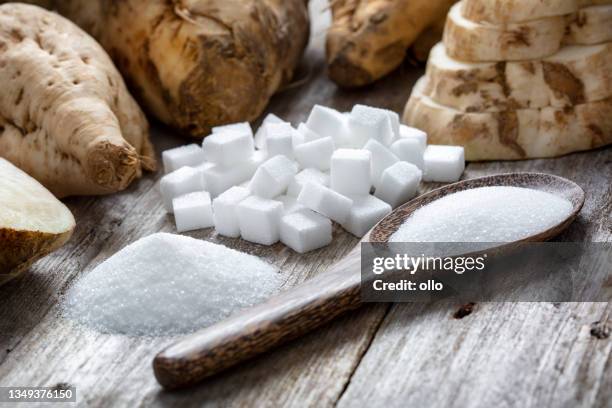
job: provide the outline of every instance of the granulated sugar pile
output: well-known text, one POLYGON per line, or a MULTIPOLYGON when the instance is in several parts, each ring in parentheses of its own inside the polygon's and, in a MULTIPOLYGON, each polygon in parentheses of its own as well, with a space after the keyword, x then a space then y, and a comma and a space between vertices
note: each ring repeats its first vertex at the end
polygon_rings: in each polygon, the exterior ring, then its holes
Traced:
POLYGON ((158 233, 139 240, 121 250, 90 272, 67 293, 64 305, 65 315, 101 332, 151 336, 183 334, 210 325, 241 309, 260 303, 277 291, 283 280, 275 267, 255 257, 212 243, 174 234, 158 233))
POLYGON ((522 239, 550 228, 564 220, 573 210, 570 202, 552 194, 528 188, 496 186, 470 189, 445 196, 421 208, 406 220, 391 238, 391 242, 511 242, 522 239))

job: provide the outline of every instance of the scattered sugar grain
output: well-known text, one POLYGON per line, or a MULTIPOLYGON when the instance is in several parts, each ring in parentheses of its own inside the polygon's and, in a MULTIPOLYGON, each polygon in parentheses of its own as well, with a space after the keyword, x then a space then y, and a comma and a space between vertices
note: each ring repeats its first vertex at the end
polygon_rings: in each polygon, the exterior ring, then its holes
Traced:
POLYGON ((458 192, 438 199, 414 212, 391 237, 391 242, 511 242, 522 239, 552 227, 563 221, 572 212, 572 206, 569 201, 549 193, 520 187, 494 186, 476 188, 458 192))
POLYGON ((125 247, 83 277, 69 290, 64 299, 63 310, 66 316, 97 331, 134 336, 167 336, 188 333, 213 324, 240 310, 262 302, 278 291, 283 279, 275 267, 255 257, 219 245, 185 236, 163 233, 157 233, 141 239, 125 247))

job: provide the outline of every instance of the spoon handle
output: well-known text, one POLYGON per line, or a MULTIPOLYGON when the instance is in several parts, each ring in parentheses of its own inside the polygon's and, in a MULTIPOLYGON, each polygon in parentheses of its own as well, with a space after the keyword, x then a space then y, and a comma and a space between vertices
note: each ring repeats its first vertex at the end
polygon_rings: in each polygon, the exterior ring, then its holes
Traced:
POLYGON ((330 321, 339 315, 360 305, 360 274, 361 264, 359 244, 348 255, 328 270, 302 284, 281 293, 264 303, 190 335, 160 352, 155 358, 153 364, 155 375, 159 383, 167 389, 175 389, 189 386, 252 357, 256 356, 274 347, 304 334, 330 321))

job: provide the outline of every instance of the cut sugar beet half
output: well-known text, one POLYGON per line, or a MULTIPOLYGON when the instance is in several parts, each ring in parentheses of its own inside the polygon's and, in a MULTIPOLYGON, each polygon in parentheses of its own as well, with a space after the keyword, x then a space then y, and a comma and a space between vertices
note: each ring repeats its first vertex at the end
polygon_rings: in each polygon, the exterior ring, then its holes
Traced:
POLYGON ((461 61, 497 61, 520 60, 542 58, 553 54, 560 48, 565 32, 565 16, 554 16, 525 22, 500 25, 482 24, 471 21, 462 16, 462 1, 452 7, 447 18, 444 34, 444 42, 447 48, 448 55, 461 61))
POLYGON ((566 15, 577 11, 578 5, 576 0, 499 0, 463 0, 463 5, 462 14, 467 19, 476 22, 485 22, 494 23, 498 25, 511 22, 520 22, 539 19, 546 17, 566 15))
POLYGON ((501 63, 468 63, 459 61, 449 57, 443 44, 439 43, 431 51, 427 67, 427 84, 423 93, 438 103, 467 112, 493 112, 509 110, 541 108, 550 106, 557 107, 568 107, 580 104, 602 100, 612 96, 612 44, 607 44, 588 46, 566 46, 551 56, 541 60, 521 61, 501 63))
POLYGON ((425 130, 428 134, 430 143, 442 145, 457 145, 465 147, 465 160, 507 160, 550 157, 596 148, 612 143, 612 99, 577 105, 570 110, 551 107, 536 109, 519 109, 515 111, 473 113, 460 111, 437 103, 421 93, 427 87, 426 78, 421 78, 413 88, 413 92, 406 106, 403 119, 406 124, 425 130))
POLYGON ((21 274, 35 261, 60 247, 67 242, 71 235, 75 226, 75 220, 70 210, 39 183, 28 175, 4 159, 0 158, 0 225, 0 285, 21 274))

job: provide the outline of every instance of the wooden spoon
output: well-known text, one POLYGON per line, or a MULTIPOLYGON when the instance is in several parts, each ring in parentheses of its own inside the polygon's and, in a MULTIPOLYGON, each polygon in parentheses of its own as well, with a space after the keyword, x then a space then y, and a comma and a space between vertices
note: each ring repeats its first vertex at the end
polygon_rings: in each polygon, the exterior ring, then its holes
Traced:
MULTIPOLYGON (((345 312, 360 306, 361 261, 360 254, 361 247, 359 243, 347 256, 329 269, 304 283, 281 293, 262 304, 242 312, 216 324, 186 337, 162 351, 155 358, 153 364, 155 375, 159 383, 167 389, 175 389, 189 386, 305 333, 330 321, 345 312)), ((534 173, 510 173, 468 180, 448 185, 425 194, 398 208, 378 223, 362 240, 368 242, 388 242, 389 238, 412 213, 421 207, 444 196, 467 189, 488 186, 512 186, 529 188, 548 192, 569 200, 573 207, 572 213, 556 226, 520 241, 538 242, 549 240, 565 229, 575 218, 583 205, 585 197, 584 191, 572 181, 553 175, 534 173)))

